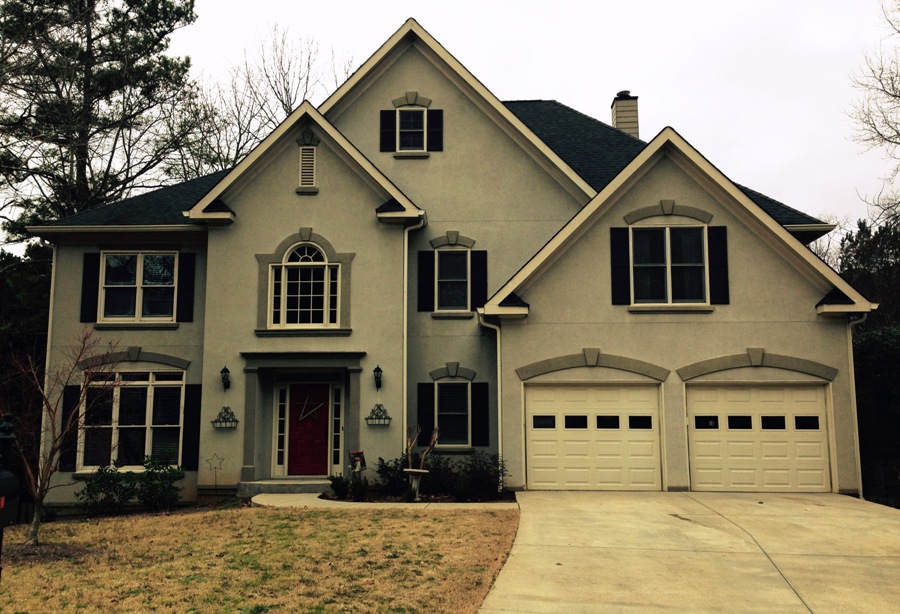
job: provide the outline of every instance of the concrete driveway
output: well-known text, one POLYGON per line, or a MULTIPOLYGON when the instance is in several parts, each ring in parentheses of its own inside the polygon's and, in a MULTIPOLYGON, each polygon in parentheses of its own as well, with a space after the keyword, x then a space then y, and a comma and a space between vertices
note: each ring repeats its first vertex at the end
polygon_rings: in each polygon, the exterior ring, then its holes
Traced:
POLYGON ((575 612, 736 612, 797 613, 900 612, 900 511, 845 496, 824 494, 624 493, 528 492, 517 494, 521 510, 520 528, 508 560, 482 606, 479 614, 575 612))

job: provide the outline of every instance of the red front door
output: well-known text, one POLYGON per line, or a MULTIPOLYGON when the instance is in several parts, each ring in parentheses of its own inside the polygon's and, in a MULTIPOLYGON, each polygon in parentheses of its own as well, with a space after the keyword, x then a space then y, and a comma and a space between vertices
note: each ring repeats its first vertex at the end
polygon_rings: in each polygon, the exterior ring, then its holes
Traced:
POLYGON ((328 475, 329 437, 329 418, 330 386, 326 384, 296 384, 290 386, 289 396, 290 402, 288 439, 288 475, 328 475))

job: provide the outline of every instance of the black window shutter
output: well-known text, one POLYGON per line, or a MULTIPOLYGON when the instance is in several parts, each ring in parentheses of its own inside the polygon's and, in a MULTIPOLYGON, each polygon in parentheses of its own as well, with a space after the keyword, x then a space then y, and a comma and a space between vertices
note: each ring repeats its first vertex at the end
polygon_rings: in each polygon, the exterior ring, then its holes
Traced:
POLYGON ((418 445, 423 447, 428 445, 435 423, 434 389, 435 383, 419 383, 417 386, 417 420, 418 424, 421 428, 421 432, 418 439, 418 445))
POLYGON ((396 150, 396 110, 382 110, 380 113, 380 152, 392 152, 396 150))
POLYGON ((427 151, 443 151, 443 110, 427 110, 427 151))
POLYGON ((417 295, 418 311, 423 312, 429 312, 434 311, 435 279, 434 251, 428 250, 418 251, 418 284, 417 295))
POLYGON ((630 274, 629 233, 628 228, 614 228, 610 229, 611 268, 610 272, 612 305, 629 305, 631 301, 630 274))
POLYGON ((489 417, 489 390, 487 382, 476 382, 471 384, 471 396, 472 400, 471 413, 472 446, 487 446, 490 444, 489 417))
POLYGON ((187 384, 185 388, 185 395, 182 438, 182 446, 181 465, 184 470, 197 471, 199 464, 200 422, 202 388, 201 384, 187 384))
POLYGON ((730 300, 729 292, 727 238, 726 226, 709 226, 708 231, 709 272, 710 304, 729 304, 730 300))
POLYGON ((476 251, 474 249, 471 253, 471 268, 470 291, 471 311, 479 307, 483 307, 487 300, 487 252, 483 250, 476 251))
POLYGON ((99 291, 100 269, 100 253, 84 253, 83 258, 80 322, 84 323, 95 322, 97 321, 99 291))
MULTIPOLYGON (((78 429, 77 426, 69 431, 65 436, 63 440, 60 452, 58 467, 60 472, 72 472, 76 470, 78 429)), ((59 426, 64 429, 72 414, 77 411, 80 398, 81 388, 76 385, 64 386, 63 392, 62 407, 62 424, 59 426)))
POLYGON ((192 253, 179 253, 179 265, 178 269, 176 319, 177 322, 192 322, 194 310, 195 278, 195 268, 196 254, 192 253))

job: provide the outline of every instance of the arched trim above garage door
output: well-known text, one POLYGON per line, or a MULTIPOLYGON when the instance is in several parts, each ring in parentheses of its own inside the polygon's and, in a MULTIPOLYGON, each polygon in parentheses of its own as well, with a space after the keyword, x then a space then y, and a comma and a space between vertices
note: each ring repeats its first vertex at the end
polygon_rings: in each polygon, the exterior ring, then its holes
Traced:
POLYGON ((798 372, 816 376, 828 381, 833 381, 839 370, 817 362, 799 358, 768 353, 762 348, 747 348, 747 352, 743 354, 728 355, 702 361, 677 369, 677 372, 683 381, 688 381, 707 374, 745 367, 768 367, 798 372))
POLYGON ((578 354, 564 355, 535 362, 516 369, 517 376, 523 381, 548 373, 568 369, 586 367, 602 367, 626 371, 644 375, 661 382, 666 379, 670 371, 662 367, 642 361, 622 356, 602 353, 599 348, 585 348, 578 354))

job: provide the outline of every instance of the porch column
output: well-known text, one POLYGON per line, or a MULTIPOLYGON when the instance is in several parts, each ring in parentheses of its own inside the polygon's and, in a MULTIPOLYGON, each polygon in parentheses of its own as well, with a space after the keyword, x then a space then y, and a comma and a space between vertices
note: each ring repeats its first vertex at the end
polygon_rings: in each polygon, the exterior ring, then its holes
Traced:
POLYGON ((241 471, 241 482, 252 481, 256 480, 255 461, 256 434, 255 433, 258 392, 258 369, 254 367, 248 367, 244 369, 245 379, 244 437, 243 442, 243 463, 241 471))
POLYGON ((347 461, 347 452, 351 450, 358 450, 360 447, 360 422, 362 418, 360 414, 360 400, 361 392, 360 387, 361 367, 355 366, 347 367, 349 383, 347 394, 347 406, 345 412, 345 436, 344 440, 345 444, 344 459, 341 460, 345 465, 347 461))

